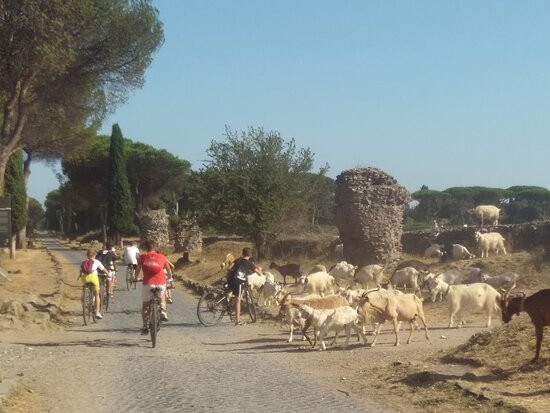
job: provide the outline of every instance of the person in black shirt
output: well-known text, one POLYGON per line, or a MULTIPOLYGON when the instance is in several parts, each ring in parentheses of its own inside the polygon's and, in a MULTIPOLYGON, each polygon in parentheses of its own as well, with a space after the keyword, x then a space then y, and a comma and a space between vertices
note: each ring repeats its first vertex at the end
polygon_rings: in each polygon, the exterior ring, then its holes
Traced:
POLYGON ((99 251, 96 258, 100 261, 108 272, 107 279, 107 290, 110 296, 113 296, 114 279, 116 276, 116 261, 117 257, 113 250, 113 246, 111 243, 107 243, 102 250, 99 251))
POLYGON ((228 273, 227 279, 229 288, 235 296, 236 298, 234 306, 235 316, 235 325, 241 325, 240 318, 241 299, 242 287, 247 281, 247 276, 255 272, 261 275, 261 268, 255 264, 251 256, 251 248, 245 247, 242 252, 242 256, 234 261, 228 273))

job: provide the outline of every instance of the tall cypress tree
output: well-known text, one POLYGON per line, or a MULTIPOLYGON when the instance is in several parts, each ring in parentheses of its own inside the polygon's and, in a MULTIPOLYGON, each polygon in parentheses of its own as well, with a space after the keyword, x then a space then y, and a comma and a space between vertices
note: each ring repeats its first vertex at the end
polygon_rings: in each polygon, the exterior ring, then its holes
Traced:
POLYGON ((114 124, 112 130, 109 157, 109 186, 108 209, 108 221, 111 234, 116 237, 117 242, 119 242, 121 234, 127 234, 135 231, 135 226, 133 222, 133 216, 134 208, 127 175, 126 162, 126 158, 124 152, 124 145, 122 133, 118 124, 114 124))
POLYGON ((5 180, 4 195, 11 198, 11 215, 12 235, 11 250, 13 255, 15 247, 15 239, 18 232, 26 226, 27 222, 27 211, 26 194, 23 167, 23 150, 19 150, 11 155, 8 161, 5 173, 5 180))

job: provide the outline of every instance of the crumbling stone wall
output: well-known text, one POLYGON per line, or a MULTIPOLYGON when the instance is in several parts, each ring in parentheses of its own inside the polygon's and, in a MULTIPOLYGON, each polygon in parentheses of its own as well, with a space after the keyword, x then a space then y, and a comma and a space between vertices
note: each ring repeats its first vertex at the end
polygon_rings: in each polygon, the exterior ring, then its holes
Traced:
POLYGON ((400 260, 403 217, 406 205, 411 200, 409 192, 393 178, 380 169, 370 167, 353 169, 342 172, 336 179, 336 221, 344 248, 344 256, 345 260, 359 266, 388 263, 389 270, 400 260))
POLYGON ((175 252, 181 252, 186 251, 190 253, 201 253, 203 244, 202 236, 202 232, 198 224, 194 218, 183 218, 177 223, 175 238, 175 252))
POLYGON ((164 248, 169 245, 169 229, 168 227, 169 223, 168 216, 163 208, 158 210, 148 210, 140 214, 140 226, 141 230, 140 234, 141 244, 143 245, 146 240, 154 240, 159 248, 160 249, 164 248))

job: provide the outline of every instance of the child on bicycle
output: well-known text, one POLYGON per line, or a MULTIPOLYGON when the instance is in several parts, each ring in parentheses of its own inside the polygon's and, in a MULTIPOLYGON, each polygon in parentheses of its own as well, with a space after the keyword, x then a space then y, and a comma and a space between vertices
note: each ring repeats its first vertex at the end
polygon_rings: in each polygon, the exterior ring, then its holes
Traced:
POLYGON ((78 279, 82 277, 84 286, 88 283, 92 283, 95 296, 95 303, 96 319, 102 319, 100 312, 100 287, 97 270, 99 270, 107 276, 108 272, 100 261, 96 259, 96 253, 93 249, 89 249, 86 254, 87 258, 86 260, 82 261, 81 266, 80 272, 78 279))
POLYGON ((235 325, 243 325, 240 321, 240 315, 242 287, 247 281, 247 276, 255 272, 261 275, 261 268, 255 264, 251 256, 251 248, 245 247, 242 251, 242 256, 234 261, 227 275, 228 286, 236 298, 234 306, 235 316, 235 325))

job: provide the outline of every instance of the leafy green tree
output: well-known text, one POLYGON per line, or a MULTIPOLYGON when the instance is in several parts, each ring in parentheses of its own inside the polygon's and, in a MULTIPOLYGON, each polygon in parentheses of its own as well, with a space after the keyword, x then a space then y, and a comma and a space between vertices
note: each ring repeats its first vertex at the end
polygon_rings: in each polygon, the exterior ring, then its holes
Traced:
POLYGON ((134 213, 134 208, 129 186, 126 165, 126 158, 124 152, 124 143, 122 133, 118 124, 113 124, 110 146, 109 159, 108 216, 109 228, 115 237, 116 241, 120 242, 120 235, 135 232, 136 228, 133 221, 134 213))
POLYGON ((167 151, 138 142, 126 141, 127 162, 128 178, 136 206, 138 211, 151 206, 172 206, 172 209, 177 210, 178 201, 189 178, 191 165, 188 161, 180 159, 167 151))
POLYGON ((32 235, 36 230, 41 228, 44 223, 45 217, 45 212, 43 207, 41 203, 36 199, 31 197, 28 203, 28 211, 27 234, 32 235))
MULTIPOLYGON (((54 128, 44 130, 42 144, 29 134, 28 143, 24 134, 30 124, 39 125, 41 115, 44 111, 48 114, 47 118, 60 120, 74 109, 78 113, 71 119, 83 118, 86 122, 73 122, 81 127, 89 126, 99 113, 123 101, 130 89, 143 86, 143 73, 152 60, 152 55, 163 41, 162 25, 158 19, 158 13, 148 0, 133 1, 121 0, 81 0, 77 2, 34 0, 0 1, 0 104, 2 108, 0 119, 0 192, 4 185, 4 173, 9 156, 18 149, 32 144, 35 149, 49 146, 49 138, 55 135, 54 128)), ((57 124, 50 121, 49 126, 57 124)))
POLYGON ((255 240, 258 254, 263 255, 267 235, 275 230, 285 216, 292 215, 303 196, 305 178, 312 168, 313 155, 310 149, 297 149, 293 139, 286 141, 275 131, 266 132, 261 128, 250 128, 239 133, 226 127, 225 140, 220 142, 213 141, 207 151, 208 158, 202 171, 194 176, 195 199, 203 203, 199 209, 203 211, 200 218, 206 225, 210 225, 220 230, 250 236, 255 240))
MULTIPOLYGON (((17 233, 27 225, 27 212, 26 195, 23 171, 23 154, 20 149, 12 155, 9 160, 6 169, 4 195, 11 198, 11 218, 12 240, 11 245, 12 257, 14 252, 17 233)), ((18 248, 24 247, 19 245, 18 248)))

